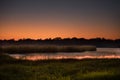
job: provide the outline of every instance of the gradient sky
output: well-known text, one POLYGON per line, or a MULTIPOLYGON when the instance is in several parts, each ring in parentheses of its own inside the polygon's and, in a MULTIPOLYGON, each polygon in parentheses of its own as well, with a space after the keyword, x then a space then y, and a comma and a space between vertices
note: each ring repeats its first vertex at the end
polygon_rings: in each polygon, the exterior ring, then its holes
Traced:
POLYGON ((43 38, 41 39, 48 38, 60 37, 64 38, 67 37, 90 38, 103 37, 109 39, 116 39, 120 38, 120 0, 0 0, 0 39, 10 39, 15 38, 13 39, 28 38, 36 39, 43 38))

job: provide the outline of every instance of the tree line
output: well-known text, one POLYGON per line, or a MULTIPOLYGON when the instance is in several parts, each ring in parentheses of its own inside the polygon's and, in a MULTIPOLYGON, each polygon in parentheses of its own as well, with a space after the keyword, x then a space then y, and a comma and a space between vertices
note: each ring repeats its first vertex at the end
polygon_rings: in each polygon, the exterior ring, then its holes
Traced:
POLYGON ((12 39, 6 40, 0 40, 0 44, 1 46, 6 45, 24 45, 22 44, 29 45, 93 45, 97 47, 120 47, 120 39, 114 39, 116 40, 101 38, 90 38, 92 39, 78 38, 75 37, 71 38, 65 38, 57 37, 55 38, 51 39, 53 38, 40 39, 36 39, 38 40, 28 38, 26 39, 22 39, 16 40, 12 39))

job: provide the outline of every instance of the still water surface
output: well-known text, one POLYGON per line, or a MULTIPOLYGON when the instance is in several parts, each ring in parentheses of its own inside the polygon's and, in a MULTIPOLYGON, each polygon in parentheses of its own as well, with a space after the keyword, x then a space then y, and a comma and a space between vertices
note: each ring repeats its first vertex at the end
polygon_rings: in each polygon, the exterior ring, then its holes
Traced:
POLYGON ((8 54, 11 56, 17 59, 21 59, 34 60, 38 60, 53 59, 78 59, 93 58, 120 58, 120 48, 97 48, 97 51, 93 51, 79 52, 65 53, 61 52, 63 53, 59 52, 61 53, 34 53, 30 54, 32 53, 28 54, 18 54, 20 53, 16 54, 8 54))

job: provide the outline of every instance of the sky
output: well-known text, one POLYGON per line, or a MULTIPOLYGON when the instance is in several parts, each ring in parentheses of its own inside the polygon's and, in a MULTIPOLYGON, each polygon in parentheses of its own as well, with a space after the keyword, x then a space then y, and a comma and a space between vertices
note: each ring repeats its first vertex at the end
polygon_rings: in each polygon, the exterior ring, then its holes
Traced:
POLYGON ((38 39, 53 38, 58 37, 65 38, 69 37, 70 38, 74 37, 81 38, 86 38, 86 39, 99 37, 101 38, 112 39, 116 39, 120 38, 120 12, 120 0, 0 0, 0 39, 20 39, 27 38, 38 39))

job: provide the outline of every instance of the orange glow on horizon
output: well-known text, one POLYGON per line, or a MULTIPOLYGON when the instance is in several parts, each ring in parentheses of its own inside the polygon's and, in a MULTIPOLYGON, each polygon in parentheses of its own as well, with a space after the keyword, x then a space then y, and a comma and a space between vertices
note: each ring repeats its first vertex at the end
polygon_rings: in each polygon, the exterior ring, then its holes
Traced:
POLYGON ((119 29, 113 27, 115 25, 111 24, 105 24, 103 25, 98 23, 98 24, 81 23, 83 22, 80 23, 75 21, 68 22, 70 21, 62 22, 61 22, 53 20, 49 21, 51 20, 34 21, 25 21, 25 22, 21 20, 15 20, 17 21, 11 20, 12 21, 8 20, 9 21, 5 20, 7 21, 3 21, 1 25, 0 34, 0 39, 14 39, 16 40, 25 38, 38 39, 53 38, 57 37, 66 38, 70 38, 74 37, 81 38, 86 38, 86 39, 99 37, 101 38, 112 39, 116 39, 120 38, 119 29), (113 26, 110 28, 108 30, 108 27, 106 29, 106 26, 113 26))

